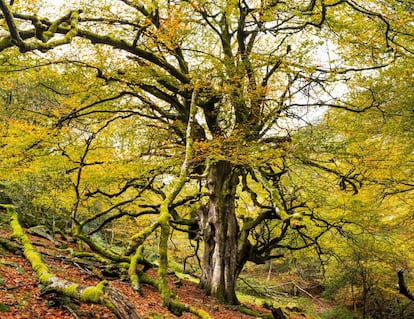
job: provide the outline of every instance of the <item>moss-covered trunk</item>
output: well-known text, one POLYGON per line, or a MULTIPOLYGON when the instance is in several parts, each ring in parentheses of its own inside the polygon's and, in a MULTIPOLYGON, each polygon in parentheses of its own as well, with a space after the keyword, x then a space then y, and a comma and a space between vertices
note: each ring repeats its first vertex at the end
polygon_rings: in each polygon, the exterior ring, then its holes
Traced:
POLYGON ((47 266, 42 260, 41 256, 34 248, 29 238, 24 232, 18 220, 18 216, 13 206, 0 204, 0 208, 5 208, 10 217, 10 222, 13 232, 12 236, 19 239, 22 244, 25 257, 29 260, 41 283, 46 286, 46 291, 52 291, 88 303, 94 303, 107 306, 119 319, 139 319, 141 318, 125 296, 112 289, 106 289, 104 280, 95 286, 83 286, 73 282, 60 278, 53 274, 47 266))
POLYGON ((235 196, 239 178, 238 170, 230 162, 224 161, 220 161, 211 165, 207 181, 210 197, 209 207, 204 216, 200 216, 202 227, 204 242, 204 250, 202 270, 202 274, 200 285, 208 295, 212 295, 229 304, 239 304, 235 293, 236 281, 240 268, 237 263, 237 252, 238 226, 235 211, 235 196))

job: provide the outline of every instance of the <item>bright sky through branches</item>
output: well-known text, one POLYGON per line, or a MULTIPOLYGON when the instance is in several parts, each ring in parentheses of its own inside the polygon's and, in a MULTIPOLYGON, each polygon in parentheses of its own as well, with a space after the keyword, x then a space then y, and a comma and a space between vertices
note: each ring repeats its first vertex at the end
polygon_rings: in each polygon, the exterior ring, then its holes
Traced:
POLYGON ((60 12, 72 9, 74 9, 74 5, 78 2, 69 0, 68 1, 62 0, 42 0, 38 2, 38 8, 40 14, 44 13, 48 15, 50 15, 50 13, 55 13, 57 16, 59 12, 60 12))

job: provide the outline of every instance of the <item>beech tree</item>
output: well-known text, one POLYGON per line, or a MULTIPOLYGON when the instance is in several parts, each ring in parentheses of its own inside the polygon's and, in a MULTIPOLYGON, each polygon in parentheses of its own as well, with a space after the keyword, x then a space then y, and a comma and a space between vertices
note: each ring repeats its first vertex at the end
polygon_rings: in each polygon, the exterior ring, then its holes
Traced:
MULTIPOLYGON (((57 17, 55 13, 37 14, 24 0, 12 5, 0 0, 3 17, 0 50, 5 55, 16 47, 22 54, 59 52, 47 58, 52 61, 92 72, 101 85, 101 94, 93 102, 85 103, 67 111, 55 121, 59 127, 80 119, 98 119, 104 114, 106 123, 129 117, 147 121, 153 129, 164 132, 169 145, 165 145, 165 152, 183 159, 184 154, 166 149, 170 145, 186 146, 185 159, 178 182, 159 207, 159 219, 150 227, 139 232, 132 239, 126 253, 137 258, 140 246, 154 229, 161 227, 160 257, 161 265, 159 275, 165 278, 167 263, 166 243, 171 223, 192 224, 196 219, 186 221, 175 209, 179 204, 176 197, 185 183, 199 180, 206 189, 207 202, 200 200, 196 214, 204 246, 200 286, 208 293, 234 305, 238 302, 235 292, 236 279, 247 261, 261 263, 281 256, 286 249, 295 250, 318 245, 318 239, 327 231, 340 228, 341 222, 324 218, 322 205, 308 193, 304 179, 311 184, 313 174, 324 177, 328 188, 336 186, 345 191, 358 192, 363 175, 350 164, 339 163, 323 145, 311 150, 298 142, 297 132, 304 126, 311 126, 326 108, 337 108, 355 115, 378 106, 375 89, 358 86, 358 77, 377 77, 377 70, 387 67, 403 54, 412 54, 412 3, 408 1, 311 0, 307 1, 148 1, 114 0, 91 4, 80 1, 73 5, 77 8, 57 17), (238 213, 242 195, 249 209, 242 215, 238 213), (65 51, 72 48, 80 52, 76 58, 65 56, 65 51), (350 98, 356 91, 363 92, 364 98, 356 101, 350 98), (101 53, 105 52, 105 61, 100 61, 101 53)), ((135 186, 132 176, 123 189, 135 186)), ((167 290, 163 296, 164 303, 171 304, 167 290)), ((79 172, 87 163, 79 164, 79 172)), ((105 195, 97 189, 94 194, 105 195)))

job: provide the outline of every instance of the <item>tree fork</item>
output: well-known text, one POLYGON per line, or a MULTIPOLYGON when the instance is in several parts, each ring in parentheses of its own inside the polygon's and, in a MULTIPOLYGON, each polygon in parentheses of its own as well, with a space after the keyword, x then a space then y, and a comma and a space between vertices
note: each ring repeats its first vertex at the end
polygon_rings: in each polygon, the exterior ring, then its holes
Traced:
POLYGON ((140 232, 131 237, 129 244, 126 250, 125 255, 129 255, 138 249, 144 242, 148 237, 151 234, 160 226, 159 222, 157 221, 140 232))
POLYGON ((128 273, 131 283, 132 288, 136 291, 138 291, 140 287, 140 283, 139 276, 137 271, 137 267, 139 262, 145 260, 142 256, 143 244, 150 234, 152 234, 160 225, 158 221, 157 221, 140 232, 131 237, 130 242, 126 250, 125 255, 130 255, 134 250, 135 252, 130 258, 130 264, 128 269, 128 273))

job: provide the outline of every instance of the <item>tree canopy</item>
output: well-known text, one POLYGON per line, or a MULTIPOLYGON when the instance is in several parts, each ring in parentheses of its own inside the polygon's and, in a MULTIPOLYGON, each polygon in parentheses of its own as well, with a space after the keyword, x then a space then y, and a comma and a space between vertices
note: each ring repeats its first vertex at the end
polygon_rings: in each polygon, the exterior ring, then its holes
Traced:
POLYGON ((395 227, 409 212, 414 183, 412 179, 412 103, 413 5, 411 1, 357 1, 345 0, 273 1, 146 1, 118 0, 96 2, 74 1, 54 10, 47 1, 38 6, 29 1, 16 1, 10 4, 0 0, 2 14, 0 48, 2 88, 2 129, 0 181, 10 186, 31 189, 22 192, 30 198, 21 198, 20 209, 38 209, 47 223, 51 210, 72 229, 72 234, 109 260, 129 263, 129 279, 138 290, 137 263, 147 264, 142 248, 159 232, 158 247, 160 288, 164 304, 178 312, 183 308, 172 296, 166 283, 168 264, 168 240, 174 230, 182 231, 203 244, 200 285, 206 292, 228 303, 238 304, 235 292, 236 280, 247 262, 262 263, 286 256, 289 252, 312 248, 321 260, 332 251, 327 237, 350 238, 375 221, 395 220, 395 227), (95 238, 116 226, 119 231, 116 251, 106 249, 95 238), (381 209, 394 209, 394 213, 380 213, 381 209), (359 215, 366 211, 365 219, 359 215))

